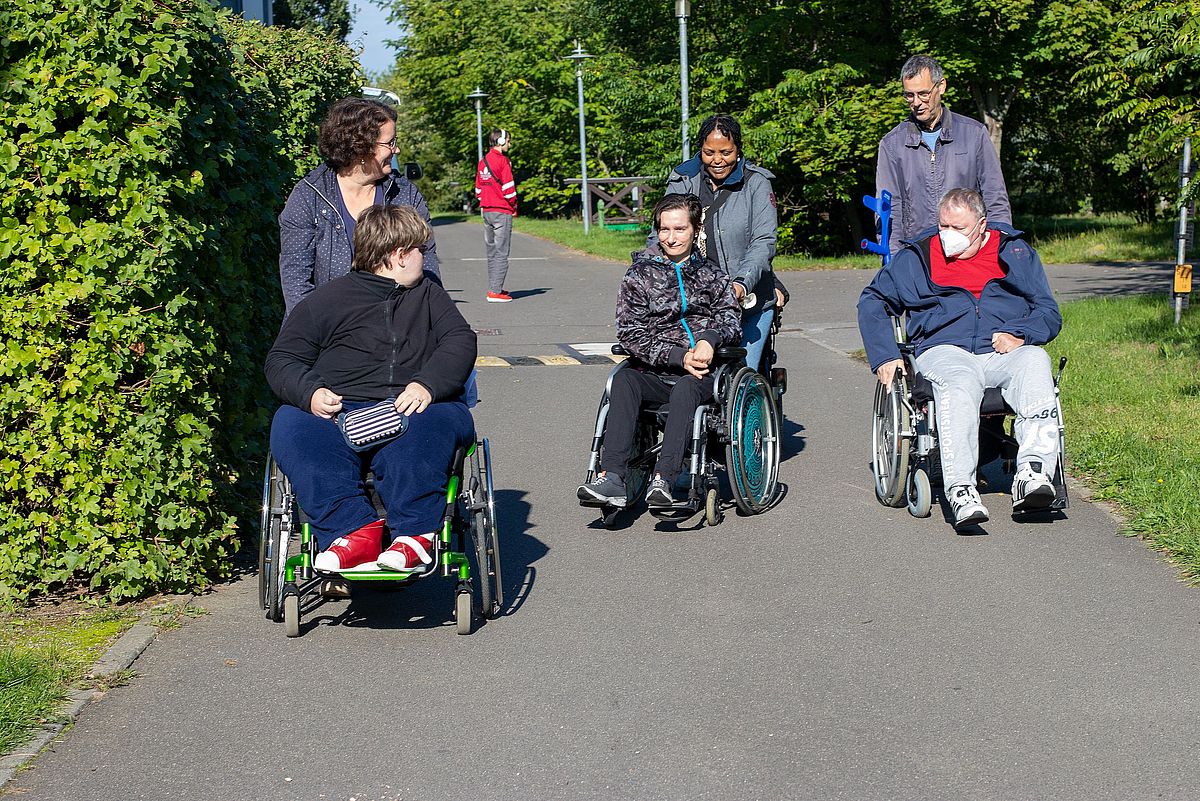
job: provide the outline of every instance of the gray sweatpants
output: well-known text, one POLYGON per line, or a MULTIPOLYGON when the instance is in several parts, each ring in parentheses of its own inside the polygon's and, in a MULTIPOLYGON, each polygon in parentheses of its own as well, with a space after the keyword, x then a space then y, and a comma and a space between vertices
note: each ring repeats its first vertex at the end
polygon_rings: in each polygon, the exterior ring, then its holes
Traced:
POLYGON ((503 290, 508 267, 513 219, 513 215, 501 212, 485 212, 483 213, 484 225, 484 232, 487 260, 489 292, 499 292, 503 290))
POLYGON ((978 435, 980 406, 985 387, 998 387, 1007 403, 1016 413, 1014 435, 1018 443, 1018 468, 1033 460, 1040 460, 1046 473, 1052 475, 1059 451, 1058 422, 1050 360, 1043 348, 1028 345, 1019 347, 1006 354, 995 353, 975 354, 954 345, 938 345, 916 357, 915 367, 933 384, 937 418, 936 424, 945 487, 949 488, 961 484, 974 485, 979 453, 978 435))

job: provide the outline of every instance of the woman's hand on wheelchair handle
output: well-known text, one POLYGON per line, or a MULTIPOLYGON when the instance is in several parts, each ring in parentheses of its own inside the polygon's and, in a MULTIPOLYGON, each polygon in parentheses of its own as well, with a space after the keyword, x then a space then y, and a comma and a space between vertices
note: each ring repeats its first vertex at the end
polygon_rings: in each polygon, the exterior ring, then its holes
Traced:
POLYGON ((310 401, 310 411, 316 416, 326 419, 330 419, 342 409, 342 396, 338 395, 327 388, 321 388, 315 391, 310 401))
POLYGON ((432 403, 432 396, 429 390, 419 383, 410 382, 395 400, 395 407, 400 414, 417 414, 422 412, 432 403))
POLYGON ((880 365, 875 372, 881 384, 886 387, 891 385, 897 372, 904 373, 904 363, 902 359, 894 359, 880 365))

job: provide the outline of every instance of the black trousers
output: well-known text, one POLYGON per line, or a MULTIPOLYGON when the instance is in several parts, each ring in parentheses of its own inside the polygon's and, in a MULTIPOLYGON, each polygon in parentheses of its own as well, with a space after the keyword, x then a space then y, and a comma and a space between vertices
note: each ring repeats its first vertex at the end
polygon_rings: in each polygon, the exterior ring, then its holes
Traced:
POLYGON ((665 377, 631 368, 625 368, 617 372, 613 379, 604 443, 603 468, 623 478, 627 476, 640 408, 667 408, 668 412, 662 447, 655 471, 669 482, 673 482, 681 469, 684 454, 692 429, 695 410, 712 396, 714 381, 712 373, 700 380, 689 374, 665 377), (667 380, 675 380, 673 387, 667 380))

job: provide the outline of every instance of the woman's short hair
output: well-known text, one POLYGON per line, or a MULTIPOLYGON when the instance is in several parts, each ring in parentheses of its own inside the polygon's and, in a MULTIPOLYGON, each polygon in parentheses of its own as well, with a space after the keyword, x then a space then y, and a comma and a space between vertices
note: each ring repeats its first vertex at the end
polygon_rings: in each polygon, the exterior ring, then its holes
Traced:
POLYGON ((948 207, 967 210, 980 219, 987 217, 986 206, 981 193, 975 189, 965 188, 955 188, 946 192, 942 197, 939 203, 939 209, 948 207))
POLYGON ((704 145, 705 140, 715 131, 732 140, 740 157, 743 151, 742 142, 742 134, 740 125, 733 117, 726 115, 712 115, 704 120, 701 124, 696 136, 696 151, 700 152, 704 145))
POLYGON ((664 212, 683 209, 687 211, 690 223, 695 230, 699 232, 702 216, 702 206, 698 197, 690 194, 671 194, 663 197, 656 205, 653 211, 653 227, 656 232, 660 227, 661 216, 664 212))
POLYGON ((376 273, 383 269, 390 254, 398 249, 404 253, 427 242, 433 235, 431 226, 410 206, 397 206, 380 204, 369 207, 363 211, 357 221, 353 237, 354 253, 352 263, 352 271, 376 273))
POLYGON ((379 131, 388 122, 396 122, 397 116, 394 109, 378 101, 352 97, 337 101, 329 110, 319 128, 318 150, 330 168, 337 172, 347 169, 357 162, 376 156, 379 131))

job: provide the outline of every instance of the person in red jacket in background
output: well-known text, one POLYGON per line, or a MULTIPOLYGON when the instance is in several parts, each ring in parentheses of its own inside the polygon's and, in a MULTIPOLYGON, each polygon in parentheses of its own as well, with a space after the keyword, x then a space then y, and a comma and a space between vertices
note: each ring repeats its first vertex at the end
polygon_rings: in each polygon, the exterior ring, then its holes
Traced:
POLYGON ((475 192, 484 218, 488 276, 487 302, 508 303, 513 299, 503 288, 508 268, 513 219, 517 212, 517 194, 510 162, 506 154, 511 146, 511 135, 503 129, 493 129, 489 135, 489 149, 477 166, 475 192))

